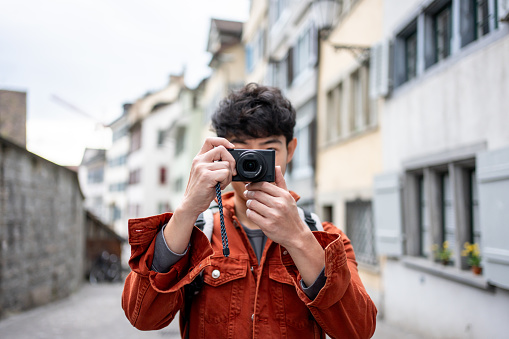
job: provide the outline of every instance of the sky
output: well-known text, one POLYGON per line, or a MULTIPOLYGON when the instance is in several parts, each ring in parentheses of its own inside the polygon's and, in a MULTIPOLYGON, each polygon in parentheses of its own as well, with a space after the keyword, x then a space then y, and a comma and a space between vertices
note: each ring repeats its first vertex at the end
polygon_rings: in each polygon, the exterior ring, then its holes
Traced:
POLYGON ((108 147, 111 133, 103 127, 120 117, 123 103, 133 102, 149 91, 161 89, 168 83, 170 74, 181 74, 184 70, 186 84, 192 88, 211 73, 207 65, 211 56, 206 50, 211 18, 240 21, 247 20, 249 13, 249 0, 136 0, 0 0, 0 89, 23 91, 27 92, 27 149, 59 165, 76 166, 80 163, 85 147, 97 148, 108 147))

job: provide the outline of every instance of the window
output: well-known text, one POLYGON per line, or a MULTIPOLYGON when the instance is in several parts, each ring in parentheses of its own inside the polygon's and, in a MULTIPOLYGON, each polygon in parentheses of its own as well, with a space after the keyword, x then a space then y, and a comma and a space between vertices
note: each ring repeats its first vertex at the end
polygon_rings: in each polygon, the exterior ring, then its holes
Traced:
POLYGON ((128 126, 124 126, 124 127, 118 129, 114 131, 113 130, 112 139, 113 142, 128 134, 129 128, 128 126))
POLYGON ((417 75, 417 32, 415 31, 405 38, 405 81, 413 80, 417 75))
POLYGON ((498 23, 496 10, 497 6, 497 0, 467 0, 460 3, 461 18, 460 16, 461 44, 462 47, 486 35, 491 31, 498 28, 498 23))
POLYGON ((434 27, 433 32, 434 37, 435 57, 435 62, 438 62, 448 57, 451 53, 452 24, 451 3, 442 9, 434 15, 433 20, 434 27))
POLYGON ((343 92, 343 84, 341 83, 333 89, 327 93, 327 116, 326 121, 327 125, 326 130, 326 140, 330 141, 334 140, 342 135, 342 126, 341 117, 343 109, 342 110, 343 92))
POLYGON ((104 168, 100 167, 102 168, 92 168, 88 170, 88 178, 87 182, 90 184, 93 184, 102 183, 104 179, 104 168))
POLYGON ((141 169, 137 169, 129 172, 129 185, 132 185, 140 183, 141 179, 141 169))
POLYGON ((456 248, 456 238, 455 229, 456 231, 454 208, 453 203, 451 178, 449 173, 445 173, 441 175, 441 189, 442 187, 441 198, 442 196, 441 205, 442 222, 441 229, 442 239, 440 239, 440 243, 447 242, 450 248, 456 248))
POLYGON ((141 124, 134 125, 131 131, 130 147, 130 151, 133 152, 139 150, 141 147, 141 124))
POLYGON ((295 78, 299 76, 304 70, 310 67, 314 67, 316 61, 317 51, 317 35, 313 26, 311 26, 299 37, 293 50, 293 77, 295 78))
POLYGON ((246 51, 246 68, 248 72, 252 72, 256 66, 259 61, 263 59, 265 51, 265 30, 262 29, 257 31, 251 42, 247 44, 245 49, 246 51))
POLYGON ((419 52, 418 43, 418 32, 417 19, 414 19, 402 30, 397 34, 394 45, 394 58, 393 62, 394 76, 394 84, 396 87, 417 77, 418 72, 417 68, 419 52))
POLYGON ((181 176, 174 181, 174 191, 176 192, 180 192, 184 190, 184 180, 181 176))
POLYGON ((166 135, 166 131, 164 130, 160 130, 158 131, 157 140, 157 147, 162 147, 164 144, 166 135))
POLYGON ((419 254, 424 257, 430 257, 431 244, 430 242, 431 236, 429 222, 429 216, 427 199, 426 194, 426 187, 424 184, 424 177, 419 174, 418 179, 418 214, 419 212, 418 219, 420 240, 419 243, 419 254))
POLYGON ((272 0, 274 1, 270 1, 270 9, 269 16, 271 25, 272 25, 277 22, 284 10, 288 5, 288 0, 272 0))
POLYGON ((166 168, 164 167, 160 167, 159 176, 159 184, 161 185, 165 185, 166 183, 166 168))
POLYGON ((355 249, 357 261, 363 263, 370 265, 376 265, 378 261, 375 249, 375 242, 372 207, 371 201, 356 200, 356 201, 347 202, 346 205, 347 230, 351 241, 355 249))
POLYGON ((175 151, 175 155, 179 155, 180 154, 184 151, 185 145, 186 128, 183 126, 179 126, 177 129, 176 136, 175 151))
POLYGON ((368 85, 369 81, 368 76, 368 72, 366 66, 363 66, 353 73, 350 78, 351 84, 350 122, 349 126, 350 128, 350 132, 358 132, 370 125, 369 112, 369 104, 368 85))
POLYGON ((478 216, 478 207, 477 184, 474 158, 451 162, 418 169, 407 172, 407 185, 405 185, 406 197, 404 202, 405 208, 404 216, 406 232, 408 236, 406 252, 410 255, 424 257, 437 262, 436 254, 432 249, 441 248, 446 241, 453 254, 448 264, 461 269, 468 269, 465 260, 460 256, 464 242, 479 243, 481 238, 478 216))

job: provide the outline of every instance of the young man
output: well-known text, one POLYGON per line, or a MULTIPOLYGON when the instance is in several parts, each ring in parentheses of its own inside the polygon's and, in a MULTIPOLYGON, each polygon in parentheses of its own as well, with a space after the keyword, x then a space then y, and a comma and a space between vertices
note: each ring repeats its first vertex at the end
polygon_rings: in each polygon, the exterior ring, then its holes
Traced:
POLYGON ((278 89, 250 84, 223 100, 212 119, 218 138, 207 138, 193 162, 188 185, 182 203, 174 212, 129 221, 129 239, 132 249, 130 264, 132 271, 126 279, 122 299, 122 305, 127 317, 134 326, 142 330, 160 329, 168 325, 179 310, 182 336, 191 338, 325 338, 325 333, 334 338, 370 338, 375 330, 377 309, 366 292, 359 277, 353 249, 347 236, 329 222, 323 222, 323 231, 312 231, 299 215, 297 205, 298 195, 287 190, 284 174, 297 146, 297 141, 293 136, 296 114, 289 101, 284 98, 278 89), (232 176, 236 174, 235 161, 227 148, 274 149, 276 161, 275 183, 263 182, 251 183, 232 181, 232 176), (218 182, 223 190, 230 183, 234 191, 223 195, 224 218, 231 254, 223 257, 219 213, 215 213, 213 233, 210 242, 205 234, 193 225, 200 214, 207 209, 215 197, 215 187, 218 182), (194 279, 203 279, 203 285, 191 295, 187 287, 194 279))

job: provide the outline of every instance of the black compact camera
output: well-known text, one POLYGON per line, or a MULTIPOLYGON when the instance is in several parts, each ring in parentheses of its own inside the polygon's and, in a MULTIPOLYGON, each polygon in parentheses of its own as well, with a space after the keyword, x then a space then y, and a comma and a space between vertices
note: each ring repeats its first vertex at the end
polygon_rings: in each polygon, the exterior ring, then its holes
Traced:
POLYGON ((233 176, 232 181, 256 182, 263 181, 271 182, 275 182, 275 150, 263 150, 241 149, 229 149, 228 151, 231 153, 236 162, 237 175, 233 176))

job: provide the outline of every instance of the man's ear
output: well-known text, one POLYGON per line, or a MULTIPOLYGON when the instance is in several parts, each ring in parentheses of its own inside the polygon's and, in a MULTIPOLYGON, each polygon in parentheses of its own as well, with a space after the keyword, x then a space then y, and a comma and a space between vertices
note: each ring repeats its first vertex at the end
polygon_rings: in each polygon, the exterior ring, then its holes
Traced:
POLYGON ((297 138, 293 138, 288 144, 287 149, 287 159, 286 163, 289 164, 292 159, 297 146, 297 138))

